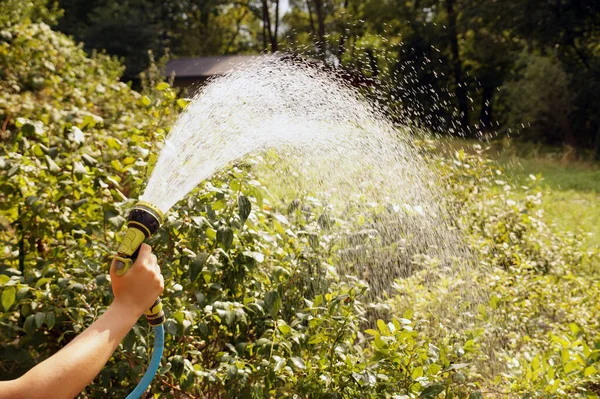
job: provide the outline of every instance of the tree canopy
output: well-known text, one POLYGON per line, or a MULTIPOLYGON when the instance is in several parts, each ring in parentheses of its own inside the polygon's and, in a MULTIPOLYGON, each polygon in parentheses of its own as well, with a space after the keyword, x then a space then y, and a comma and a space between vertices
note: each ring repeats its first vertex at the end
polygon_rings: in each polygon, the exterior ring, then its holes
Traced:
POLYGON ((148 65, 148 49, 159 57, 168 53, 169 57, 271 52, 291 52, 321 59, 328 64, 350 69, 378 80, 388 94, 385 102, 397 116, 440 132, 473 135, 483 132, 519 132, 519 137, 543 143, 564 144, 581 148, 596 148, 600 158, 600 103, 596 94, 600 86, 600 51, 597 45, 600 35, 600 6, 597 1, 445 0, 290 0, 288 9, 283 10, 280 0, 171 0, 167 1, 145 0, 113 1, 60 0, 58 5, 65 10, 59 21, 59 29, 83 42, 88 49, 101 49, 125 59, 126 77, 133 78, 148 65), (532 95, 526 91, 557 68, 564 71, 564 87, 552 85, 545 88, 542 102, 553 103, 553 111, 562 114, 564 120, 556 126, 543 109, 532 109, 534 101, 525 108, 510 99, 532 95), (541 57, 547 59, 535 68, 524 69, 527 64, 536 62, 541 57), (563 95, 566 87, 569 98, 557 102, 555 98, 563 95))

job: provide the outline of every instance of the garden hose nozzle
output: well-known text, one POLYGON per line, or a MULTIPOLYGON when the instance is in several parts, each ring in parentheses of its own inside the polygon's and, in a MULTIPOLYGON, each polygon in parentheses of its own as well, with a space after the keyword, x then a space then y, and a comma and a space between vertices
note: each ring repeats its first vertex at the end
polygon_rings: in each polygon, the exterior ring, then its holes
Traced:
MULTIPOLYGON (((161 210, 149 203, 141 201, 134 206, 129 215, 127 223, 127 230, 114 259, 114 263, 117 276, 123 276, 130 269, 138 255, 141 244, 154 233, 159 228, 163 221, 163 214, 161 210)), ((162 324, 165 319, 160 299, 159 297, 149 310, 145 312, 146 317, 149 323, 154 326, 162 324)))

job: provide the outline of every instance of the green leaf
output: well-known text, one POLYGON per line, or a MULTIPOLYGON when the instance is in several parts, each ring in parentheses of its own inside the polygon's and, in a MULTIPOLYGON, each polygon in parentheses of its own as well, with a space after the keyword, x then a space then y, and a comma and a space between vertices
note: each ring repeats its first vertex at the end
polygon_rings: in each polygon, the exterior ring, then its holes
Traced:
POLYGON ((55 320, 56 320, 54 312, 50 311, 51 312, 47 312, 46 315, 45 322, 48 328, 48 329, 52 329, 55 324, 55 320))
POLYGON ((492 295, 489 302, 492 309, 496 310, 498 306, 500 299, 498 296, 494 295, 492 295))
POLYGON ((281 358, 277 358, 279 359, 276 359, 276 363, 274 369, 275 372, 277 372, 281 370, 285 364, 285 359, 281 358))
POLYGON ((573 323, 569 323, 569 327, 573 335, 578 335, 581 330, 579 326, 577 324, 573 323))
POLYGON ((161 91, 162 91, 170 87, 168 83, 164 82, 160 82, 156 87, 156 90, 161 91))
POLYGON ((469 399, 484 399, 483 394, 482 395, 481 391, 476 391, 472 393, 471 393, 469 397, 469 399))
POLYGON ((40 287, 51 281, 51 279, 49 278, 42 278, 38 280, 35 286, 38 287, 40 287))
POLYGON ((32 334, 35 330, 35 315, 31 314, 26 318, 26 319, 23 326, 24 331, 28 334, 32 334))
POLYGON ((87 174, 87 171, 81 162, 74 162, 73 165, 73 172, 79 176, 83 176, 87 174))
POLYGON ((121 227, 125 224, 126 220, 125 218, 120 215, 116 215, 116 216, 108 218, 107 221, 117 230, 121 229, 121 227))
POLYGON ((428 366, 427 370, 427 374, 430 375, 434 375, 440 372, 442 369, 440 365, 435 363, 428 366))
POLYGON ((423 376, 424 374, 424 370, 422 366, 419 366, 412 371, 411 376, 414 379, 416 379, 423 376))
POLYGON ((85 165, 92 167, 96 165, 97 164, 97 160, 91 156, 86 154, 82 154, 81 158, 85 165))
POLYGON ((203 252, 197 255, 195 259, 191 263, 189 268, 190 276, 191 283, 195 282, 198 277, 202 271, 204 267, 205 263, 209 256, 209 253, 203 252))
POLYGON ((379 319, 377 321, 377 326, 380 331, 382 335, 390 335, 390 331, 388 326, 387 325, 383 320, 379 319))
POLYGON ((167 319, 164 324, 165 332, 173 336, 176 336, 177 334, 177 324, 176 320, 171 319, 167 319))
POLYGON ((308 344, 313 345, 326 341, 328 339, 322 334, 318 334, 314 336, 313 336, 309 339, 308 344))
POLYGON ((172 372, 175 377, 180 378, 183 372, 184 368, 184 364, 183 357, 180 355, 174 355, 170 360, 170 361, 172 365, 172 372))
POLYGON ((241 194, 238 198, 238 213, 242 222, 242 224, 244 224, 248 218, 251 212, 251 208, 252 208, 250 200, 245 196, 241 194))
POLYGON ((258 252, 250 251, 244 251, 243 254, 244 255, 255 260, 257 263, 261 263, 263 262, 265 258, 263 254, 258 252))
POLYGON ((306 367, 304 360, 302 358, 295 356, 296 357, 291 357, 290 360, 291 361, 295 368, 304 370, 306 367))
POLYGON ((147 107, 151 104, 151 101, 149 97, 145 95, 144 95, 141 100, 142 104, 147 107))
POLYGON ((181 98, 176 101, 176 102, 179 107, 183 109, 185 109, 187 106, 189 102, 186 100, 181 98))
POLYGON ((233 241, 233 231, 230 227, 226 226, 222 226, 218 228, 216 236, 218 245, 227 252, 230 249, 233 241))
POLYGON ((48 165, 48 170, 53 173, 57 173, 61 170, 59 166, 47 155, 46 154, 45 158, 48 165))
POLYGON ((37 328, 39 329, 43 324, 45 320, 46 316, 47 315, 43 312, 37 312, 35 315, 35 323, 37 328))
POLYGON ((227 205, 226 201, 224 199, 220 199, 222 200, 217 201, 212 204, 212 210, 214 211, 218 210, 225 209, 227 205))
POLYGON ((279 323, 278 328, 284 335, 290 333, 292 330, 290 326, 286 324, 280 324, 279 323))
POLYGON ((579 367, 579 362, 575 361, 571 361, 564 365, 564 372, 568 374, 569 373, 570 373, 579 367))
POLYGON ((271 291, 266 293, 264 301, 265 301, 265 307, 272 317, 275 317, 282 308, 282 303, 280 295, 277 291, 271 291))
POLYGON ((1 298, 1 302, 4 310, 7 312, 15 301, 16 295, 16 291, 15 287, 10 287, 4 288, 1 298))
POLYGON ((419 396, 419 398, 427 399, 428 398, 434 398, 444 391, 445 387, 441 384, 432 384, 427 387, 423 390, 419 396))
POLYGON ((209 227, 209 228, 206 229, 206 236, 211 239, 214 240, 215 240, 217 235, 215 230, 209 227))
POLYGON ((368 329, 364 331, 367 334, 374 336, 378 336, 380 335, 378 331, 372 329, 368 329))
POLYGON ((84 198, 74 202, 73 203, 71 206, 72 209, 77 209, 83 205, 89 202, 89 200, 88 198, 84 198))
POLYGON ((386 347, 386 343, 382 338, 381 340, 381 336, 377 335, 373 341, 373 345, 378 349, 382 349, 386 347))
POLYGON ((567 363, 568 362, 570 358, 570 354, 568 350, 566 349, 562 349, 561 354, 561 359, 563 363, 567 363))
POLYGON ((587 377, 596 373, 596 369, 593 365, 588 367, 584 370, 584 376, 587 377))
POLYGON ((28 123, 24 125, 23 125, 21 129, 21 130, 26 136, 30 136, 34 134, 36 131, 34 124, 28 123))
POLYGON ((32 148, 34 155, 39 158, 43 157, 45 153, 44 152, 39 144, 35 144, 32 148))

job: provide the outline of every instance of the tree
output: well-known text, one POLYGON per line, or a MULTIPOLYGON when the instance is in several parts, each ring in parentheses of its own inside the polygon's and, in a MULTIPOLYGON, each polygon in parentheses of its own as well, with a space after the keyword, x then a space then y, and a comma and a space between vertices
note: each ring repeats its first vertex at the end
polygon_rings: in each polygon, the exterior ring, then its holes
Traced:
MULTIPOLYGON (((176 56, 231 54, 257 51, 259 47, 256 42, 256 30, 258 26, 253 13, 249 12, 249 3, 233 2, 222 0, 129 0, 125 2, 113 0, 104 1, 70 0, 59 0, 66 11, 59 22, 59 29, 85 43, 86 50, 105 50, 110 54, 123 57, 126 65, 126 79, 133 79, 149 65, 148 51, 152 50, 157 57, 161 57, 169 49, 171 53, 176 56)), ((272 35, 271 45, 276 47, 279 24, 277 19, 272 35)))
POLYGON ((448 24, 448 35, 452 57, 452 63, 456 89, 456 96, 458 100, 458 107, 460 114, 460 118, 461 126, 465 132, 469 130, 469 107, 467 97, 467 89, 466 84, 463 80, 462 65, 458 42, 457 21, 457 17, 455 9, 455 0, 445 0, 448 24))
POLYGON ((509 126, 518 126, 522 132, 523 138, 535 141, 558 145, 565 143, 575 146, 576 142, 573 134, 570 117, 573 108, 569 77, 555 55, 551 54, 546 56, 524 52, 521 56, 517 68, 518 72, 514 78, 505 84, 504 88, 508 105, 510 109, 509 118, 509 126))
POLYGON ((490 11, 487 17, 493 24, 497 32, 508 31, 512 38, 523 41, 530 48, 542 53, 553 53, 562 64, 565 71, 571 77, 569 82, 570 90, 573 94, 573 112, 571 121, 573 136, 572 145, 591 147, 600 140, 600 98, 597 94, 600 89, 600 50, 597 45, 600 35, 600 2, 592 0, 584 0, 536 1, 532 0, 520 1, 503 0, 496 2, 490 2, 487 6, 490 11), (530 23, 533 19, 537 23, 530 23))

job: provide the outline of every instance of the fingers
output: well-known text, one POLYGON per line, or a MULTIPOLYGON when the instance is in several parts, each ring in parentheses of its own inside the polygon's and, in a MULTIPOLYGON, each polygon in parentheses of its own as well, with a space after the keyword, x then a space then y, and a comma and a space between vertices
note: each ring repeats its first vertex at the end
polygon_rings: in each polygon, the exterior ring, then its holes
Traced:
POLYGON ((145 243, 142 243, 140 247, 140 248, 138 256, 140 258, 146 258, 150 255, 152 254, 152 247, 149 245, 145 243))
POLYGON ((140 248, 138 257, 141 261, 141 264, 145 266, 149 270, 154 271, 157 267, 158 263, 157 262, 157 256, 152 253, 152 247, 147 244, 143 243, 140 248))

